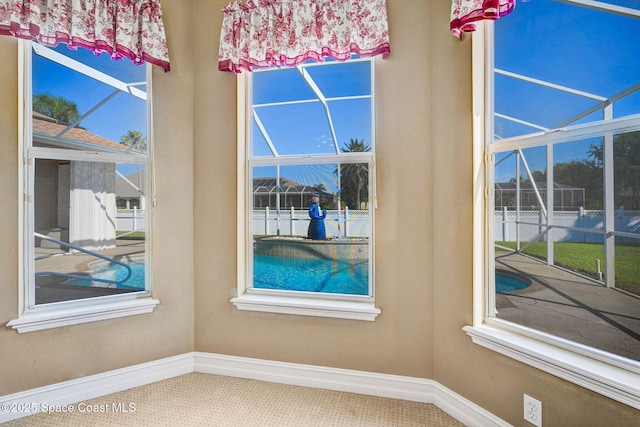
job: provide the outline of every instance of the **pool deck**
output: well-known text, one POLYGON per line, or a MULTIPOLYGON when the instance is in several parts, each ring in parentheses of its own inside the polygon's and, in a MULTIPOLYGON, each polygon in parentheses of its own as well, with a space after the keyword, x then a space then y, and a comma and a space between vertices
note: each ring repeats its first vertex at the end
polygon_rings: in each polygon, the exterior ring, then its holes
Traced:
MULTIPOLYGON (((75 286, 64 284, 67 279, 57 276, 38 276, 35 295, 37 304, 95 297, 131 292, 130 290, 95 286, 75 286)), ((67 253, 59 249, 38 248, 36 250, 36 259, 35 268, 36 272, 51 271, 80 275, 88 275, 91 270, 89 263, 96 261, 102 261, 101 259, 84 253, 67 253)), ((117 240, 116 247, 95 252, 119 260, 127 260, 144 254, 145 248, 145 241, 135 240, 117 240)))
POLYGON ((619 289, 609 288, 596 282, 547 265, 531 258, 519 254, 506 252, 496 252, 496 268, 509 270, 528 277, 533 281, 528 288, 496 295, 497 318, 506 320, 638 361, 640 357, 640 297, 619 289))
POLYGON ((282 236, 272 236, 256 239, 254 241, 254 252, 257 254, 282 258, 343 260, 347 259, 354 260, 368 260, 369 256, 368 239, 362 238, 329 239, 319 240, 314 240, 302 237, 282 236))

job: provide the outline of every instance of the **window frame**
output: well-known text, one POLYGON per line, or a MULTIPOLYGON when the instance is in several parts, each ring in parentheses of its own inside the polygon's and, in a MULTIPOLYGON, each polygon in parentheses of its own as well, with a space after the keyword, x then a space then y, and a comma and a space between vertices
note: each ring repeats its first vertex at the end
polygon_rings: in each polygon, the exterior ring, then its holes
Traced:
POLYGON ((371 233, 369 240, 369 276, 370 296, 322 293, 318 294, 299 291, 283 291, 264 289, 253 289, 248 287, 248 277, 252 270, 250 265, 252 248, 251 211, 253 205, 252 196, 249 185, 252 179, 251 171, 254 166, 273 165, 273 158, 250 157, 252 122, 250 114, 252 102, 251 95, 252 73, 244 72, 237 75, 237 249, 237 283, 236 294, 230 301, 240 310, 369 321, 374 321, 381 312, 375 305, 375 273, 374 248, 375 222, 373 213, 376 207, 375 180, 375 94, 375 58, 371 58, 372 103, 371 107, 372 133, 372 153, 346 153, 329 155, 313 154, 281 156, 278 163, 286 165, 305 164, 317 164, 354 163, 367 162, 369 166, 369 184, 371 205, 370 209, 371 233))
MULTIPOLYGON (((145 279, 146 285, 144 291, 40 304, 35 304, 34 294, 35 284, 33 279, 34 267, 34 249, 33 245, 34 219, 33 203, 35 164, 36 159, 89 160, 103 162, 114 162, 131 159, 117 153, 102 152, 98 153, 88 150, 73 150, 62 148, 31 147, 32 135, 32 42, 27 40, 19 40, 18 59, 19 74, 18 97, 20 105, 18 109, 19 132, 18 139, 19 167, 18 190, 19 220, 19 237, 18 258, 20 267, 18 277, 19 288, 18 317, 8 322, 6 326, 14 328, 18 333, 29 332, 152 312, 160 302, 152 298, 151 287, 151 202, 145 217, 145 254, 146 266, 145 279)), ((151 99, 151 69, 149 63, 146 67, 147 89, 147 152, 146 161, 135 162, 147 165, 149 193, 155 201, 153 186, 153 145, 151 99)))
POLYGON ((492 306, 490 257, 493 253, 492 229, 488 209, 492 204, 488 201, 493 195, 488 178, 492 171, 492 161, 487 147, 493 135, 491 117, 494 108, 492 74, 493 62, 493 22, 479 22, 472 38, 472 106, 473 128, 473 264, 472 269, 473 291, 473 324, 463 327, 474 343, 640 410, 640 364, 630 363, 627 359, 540 331, 493 317, 489 311, 492 306))

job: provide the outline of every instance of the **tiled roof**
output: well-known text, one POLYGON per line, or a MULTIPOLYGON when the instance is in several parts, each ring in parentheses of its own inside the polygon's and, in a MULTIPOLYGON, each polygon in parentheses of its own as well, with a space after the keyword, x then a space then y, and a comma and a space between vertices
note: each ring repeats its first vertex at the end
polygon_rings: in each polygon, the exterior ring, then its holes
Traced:
MULTIPOLYGON (((64 138, 74 140, 79 142, 102 146, 125 151, 127 146, 92 133, 80 127, 73 127, 63 135, 64 138)), ((33 112, 33 129, 34 133, 45 134, 53 138, 66 128, 69 124, 61 123, 54 119, 40 113, 33 112)), ((55 143, 55 141, 47 139, 47 143, 55 143)))
POLYGON ((147 173, 145 169, 144 169, 139 172, 134 172, 125 176, 126 180, 118 176, 116 180, 116 195, 119 197, 136 198, 141 196, 140 192, 134 188, 131 184, 138 187, 142 189, 146 181, 147 173))

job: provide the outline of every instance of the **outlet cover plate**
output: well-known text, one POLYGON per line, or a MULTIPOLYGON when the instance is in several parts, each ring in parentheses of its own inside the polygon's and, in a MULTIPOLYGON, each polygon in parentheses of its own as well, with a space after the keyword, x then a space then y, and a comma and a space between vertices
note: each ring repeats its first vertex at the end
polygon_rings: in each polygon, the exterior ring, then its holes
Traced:
POLYGON ((524 393, 524 419, 530 423, 538 427, 542 427, 542 402, 524 393))

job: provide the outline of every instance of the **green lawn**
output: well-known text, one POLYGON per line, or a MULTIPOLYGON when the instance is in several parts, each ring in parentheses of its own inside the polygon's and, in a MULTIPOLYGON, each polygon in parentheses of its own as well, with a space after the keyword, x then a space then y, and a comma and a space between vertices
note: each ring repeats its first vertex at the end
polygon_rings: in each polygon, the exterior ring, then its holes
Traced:
POLYGON ((131 233, 126 231, 116 231, 117 238, 123 240, 144 240, 145 238, 145 232, 143 231, 139 231, 131 233), (125 234, 126 234, 124 237, 120 235, 125 234), (131 234, 127 234, 125 233, 130 233, 131 234))
MULTIPOLYGON (((555 250, 555 264, 590 277, 598 278, 595 259, 601 260, 601 270, 604 274, 606 266, 604 260, 604 244, 595 243, 556 242, 554 246, 555 250)), ((615 261, 616 287, 640 295, 640 245, 617 244, 615 251, 615 261)), ((542 259, 546 259, 546 242, 536 242, 527 248, 523 253, 542 259)), ((497 245, 515 249, 515 242, 496 242, 497 245)))

